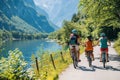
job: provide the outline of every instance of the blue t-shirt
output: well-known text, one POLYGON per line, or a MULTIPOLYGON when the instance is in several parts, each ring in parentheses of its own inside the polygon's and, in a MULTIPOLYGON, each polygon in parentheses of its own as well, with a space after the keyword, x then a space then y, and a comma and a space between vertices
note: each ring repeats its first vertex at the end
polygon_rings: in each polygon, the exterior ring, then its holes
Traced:
POLYGON ((100 43, 100 47, 103 48, 108 48, 107 42, 107 38, 106 37, 102 37, 99 39, 100 43))

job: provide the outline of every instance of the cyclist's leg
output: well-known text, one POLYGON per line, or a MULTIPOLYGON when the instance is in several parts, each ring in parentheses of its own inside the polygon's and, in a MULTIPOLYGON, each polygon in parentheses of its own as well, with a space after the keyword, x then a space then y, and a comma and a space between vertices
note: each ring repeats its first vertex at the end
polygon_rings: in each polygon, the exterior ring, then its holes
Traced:
POLYGON ((78 56, 77 56, 79 63, 81 61, 80 58, 80 51, 78 50, 80 50, 78 45, 76 45, 76 49, 78 56))
POLYGON ((87 50, 85 50, 85 56, 87 56, 87 50))
POLYGON ((100 47, 100 62, 102 62, 102 51, 100 47))
POLYGON ((73 45, 69 45, 70 54, 72 57, 72 48, 73 50, 72 46, 73 45))
POLYGON ((94 62, 94 57, 93 50, 91 50, 92 61, 93 60, 94 62))
POLYGON ((108 49, 107 47, 106 50, 106 58, 108 63, 109 61, 109 60, 108 57, 109 59, 108 49))

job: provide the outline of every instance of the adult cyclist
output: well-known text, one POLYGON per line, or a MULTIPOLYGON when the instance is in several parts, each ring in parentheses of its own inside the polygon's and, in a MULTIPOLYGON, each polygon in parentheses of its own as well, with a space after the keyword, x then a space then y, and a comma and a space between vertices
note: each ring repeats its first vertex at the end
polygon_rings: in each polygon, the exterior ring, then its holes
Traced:
POLYGON ((78 50, 80 50, 79 46, 80 42, 80 35, 79 37, 78 33, 76 29, 73 29, 71 34, 70 35, 70 41, 69 42, 70 52, 74 45, 75 47, 75 48, 78 54, 77 59, 78 57, 78 62, 82 61, 80 59, 80 51, 78 50))
POLYGON ((108 57, 109 56, 108 51, 108 46, 107 41, 111 47, 111 44, 109 40, 107 38, 105 34, 106 33, 102 33, 101 32, 100 37, 97 43, 98 44, 100 44, 100 52, 101 50, 100 58, 100 62, 102 62, 102 51, 106 51, 107 57, 106 55, 107 62, 109 62, 108 57))

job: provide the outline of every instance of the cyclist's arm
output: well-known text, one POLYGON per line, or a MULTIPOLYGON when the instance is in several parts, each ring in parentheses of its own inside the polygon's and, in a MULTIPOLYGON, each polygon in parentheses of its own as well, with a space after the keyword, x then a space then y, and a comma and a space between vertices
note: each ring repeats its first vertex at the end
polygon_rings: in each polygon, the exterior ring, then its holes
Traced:
POLYGON ((79 45, 81 42, 80 37, 78 37, 77 42, 79 45))
POLYGON ((95 45, 93 40, 92 43, 92 47, 96 46, 95 45))
POLYGON ((109 46, 111 46, 111 44, 110 40, 108 40, 109 46))
POLYGON ((99 45, 100 40, 98 39, 96 43, 96 45, 99 45))

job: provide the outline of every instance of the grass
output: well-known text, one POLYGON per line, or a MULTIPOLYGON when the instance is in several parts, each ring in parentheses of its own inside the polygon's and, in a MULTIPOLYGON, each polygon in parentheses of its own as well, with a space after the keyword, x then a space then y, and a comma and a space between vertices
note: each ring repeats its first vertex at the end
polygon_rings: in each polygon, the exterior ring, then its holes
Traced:
MULTIPOLYGON (((33 58, 33 62, 32 67, 33 67, 34 75, 33 77, 38 80, 40 79, 41 80, 58 80, 58 75, 68 67, 70 63, 71 65, 72 61, 72 60, 70 56, 69 50, 63 51, 65 50, 62 51, 63 55, 63 60, 60 53, 62 52, 59 51, 54 53, 50 53, 52 54, 56 69, 54 69, 51 59, 50 54, 47 52, 46 51, 43 55, 39 55, 38 59, 39 69, 39 74, 36 68, 35 59, 35 57, 31 57, 33 58)), ((82 53, 84 51, 83 47, 79 48, 81 49, 80 52, 82 53)))
POLYGON ((120 55, 120 39, 119 39, 115 42, 114 46, 115 50, 119 53, 117 54, 120 55))
POLYGON ((34 70, 35 76, 33 76, 37 79, 44 80, 57 80, 58 76, 64 69, 68 67, 68 66, 72 61, 70 58, 69 51, 67 51, 63 53, 63 59, 65 60, 62 60, 60 52, 54 53, 52 53, 53 58, 55 65, 56 69, 54 69, 51 59, 50 54, 49 53, 45 53, 41 56, 39 56, 39 61, 38 59, 39 63, 38 61, 39 67, 39 75, 37 72, 36 68, 36 64, 32 64, 32 66, 34 70))

